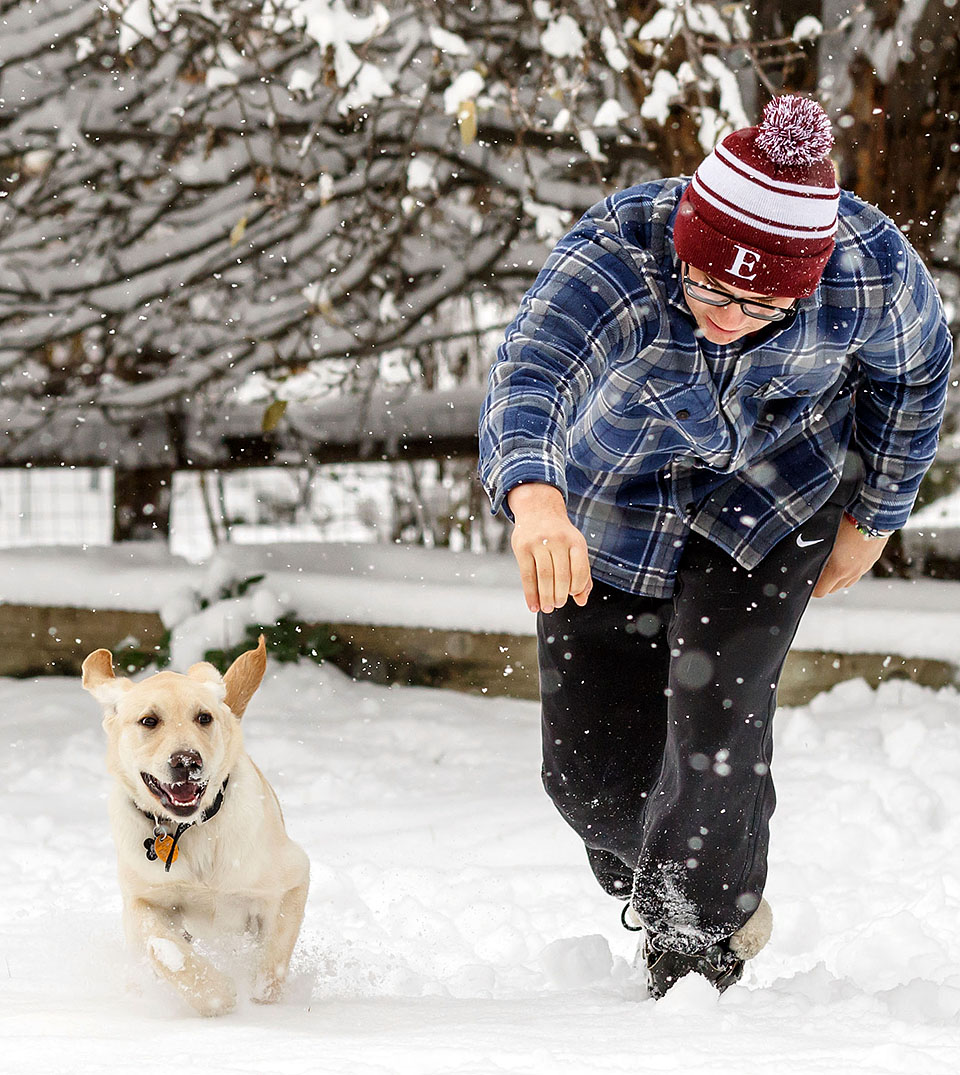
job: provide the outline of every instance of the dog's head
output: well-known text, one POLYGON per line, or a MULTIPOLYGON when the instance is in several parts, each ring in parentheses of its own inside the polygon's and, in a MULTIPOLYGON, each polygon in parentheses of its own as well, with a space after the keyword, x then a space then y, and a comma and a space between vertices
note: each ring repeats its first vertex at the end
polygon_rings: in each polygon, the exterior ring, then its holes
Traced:
POLYGON ((258 647, 239 656, 223 676, 206 661, 192 666, 185 675, 165 670, 137 683, 114 675, 110 650, 97 650, 84 659, 82 684, 104 707, 103 725, 108 735, 108 764, 114 776, 126 787, 135 803, 146 811, 188 820, 211 806, 243 748, 240 720, 249 701, 260 684, 266 668, 265 641, 261 635, 258 647))

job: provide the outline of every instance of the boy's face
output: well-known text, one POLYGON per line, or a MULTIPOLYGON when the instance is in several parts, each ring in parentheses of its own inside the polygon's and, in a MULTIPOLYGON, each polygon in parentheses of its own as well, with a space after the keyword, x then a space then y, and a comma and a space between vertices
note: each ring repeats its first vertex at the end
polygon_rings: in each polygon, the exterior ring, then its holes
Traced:
MULTIPOLYGON (((770 322, 752 317, 744 312, 738 304, 732 302, 724 306, 715 306, 698 300, 684 288, 684 298, 704 337, 712 343, 727 344, 762 329, 770 322)), ((791 297, 774 296, 751 292, 722 283, 696 267, 684 263, 681 268, 689 277, 690 281, 738 298, 752 298, 765 305, 778 307, 785 310, 790 310, 796 300, 791 297)))

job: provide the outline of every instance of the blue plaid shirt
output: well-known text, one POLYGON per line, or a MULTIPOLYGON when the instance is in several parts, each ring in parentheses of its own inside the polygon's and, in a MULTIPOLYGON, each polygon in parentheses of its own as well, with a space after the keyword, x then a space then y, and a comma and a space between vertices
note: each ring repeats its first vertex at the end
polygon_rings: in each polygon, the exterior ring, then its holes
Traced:
POLYGON ((713 541, 748 569, 824 504, 838 483, 847 447, 852 443, 865 463, 865 479, 849 510, 861 523, 883 530, 900 528, 910 513, 922 478, 934 458, 952 358, 952 342, 938 294, 921 260, 888 217, 845 190, 841 195, 836 246, 815 294, 798 301, 792 315, 729 345, 714 345, 700 335, 684 299, 672 236, 675 209, 688 180, 670 179, 633 186, 592 207, 553 250, 510 326, 491 371, 480 427, 480 475, 495 512, 504 508, 507 491, 523 482, 547 482, 563 491, 571 520, 587 538, 594 576, 622 589, 661 598, 671 594, 680 553, 691 529, 713 541))

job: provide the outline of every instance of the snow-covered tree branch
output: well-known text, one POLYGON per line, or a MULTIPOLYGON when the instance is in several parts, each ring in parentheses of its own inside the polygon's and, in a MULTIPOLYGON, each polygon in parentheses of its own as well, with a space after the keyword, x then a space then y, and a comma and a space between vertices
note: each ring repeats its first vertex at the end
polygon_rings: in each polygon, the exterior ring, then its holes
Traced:
MULTIPOLYGON (((347 3, 343 0, 49 0, 43 5, 6 2, 0 50, 0 382, 7 405, 42 422, 51 409, 99 407, 119 422, 153 408, 179 410, 199 400, 218 400, 257 371, 268 395, 290 376, 323 368, 309 382, 370 388, 388 361, 422 366, 425 351, 448 355, 443 341, 474 336, 473 378, 483 376, 483 354, 557 238, 582 210, 610 191, 654 175, 688 173, 724 131, 750 122, 765 94, 783 88, 822 89, 839 119, 849 186, 866 171, 861 83, 844 82, 869 41, 875 96, 911 58, 925 57, 927 75, 957 41, 943 5, 862 4, 841 17, 832 1, 802 4, 786 23, 779 5, 660 0, 482 0, 470 5, 422 0, 347 3)), ((925 219, 905 221, 914 240, 937 236, 960 161, 922 110, 917 115, 949 159, 922 195, 925 219)), ((936 117, 960 96, 955 80, 937 85, 936 117)))

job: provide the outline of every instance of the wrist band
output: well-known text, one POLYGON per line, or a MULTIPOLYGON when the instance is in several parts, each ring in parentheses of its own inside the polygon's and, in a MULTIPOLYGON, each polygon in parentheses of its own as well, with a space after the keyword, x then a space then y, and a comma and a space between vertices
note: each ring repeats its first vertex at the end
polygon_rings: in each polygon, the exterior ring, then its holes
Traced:
POLYGON ((888 538, 894 531, 885 531, 864 525, 854 518, 850 513, 845 511, 844 516, 855 528, 863 537, 870 539, 888 538))

